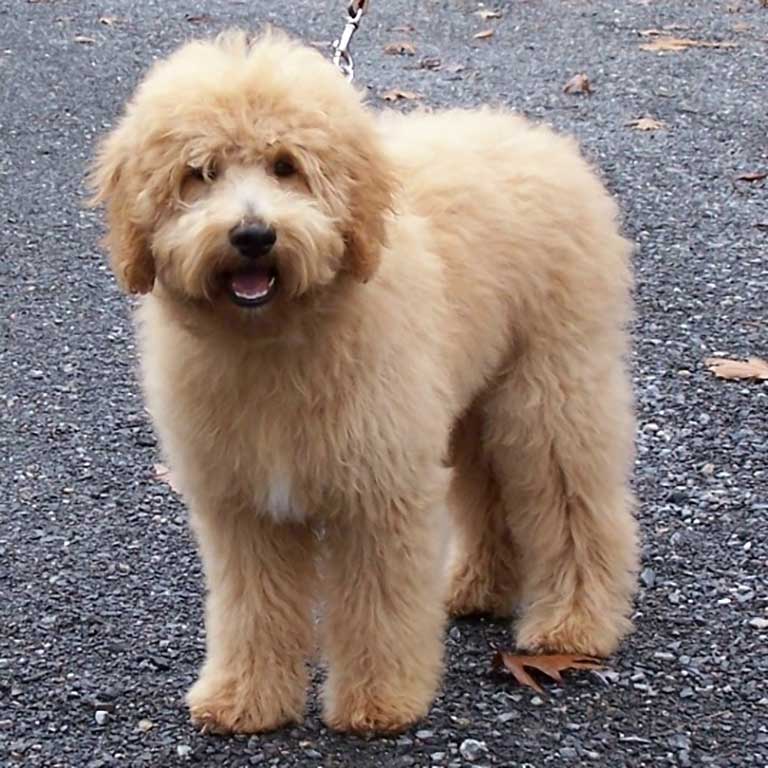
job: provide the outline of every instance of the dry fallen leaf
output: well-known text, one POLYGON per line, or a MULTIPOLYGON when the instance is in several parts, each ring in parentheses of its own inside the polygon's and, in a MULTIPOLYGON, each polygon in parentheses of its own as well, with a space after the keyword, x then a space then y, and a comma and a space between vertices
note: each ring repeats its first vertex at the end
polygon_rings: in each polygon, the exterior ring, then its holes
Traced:
POLYGON ((438 57, 423 57, 418 63, 417 69, 424 69, 434 71, 438 70, 442 68, 442 60, 438 57))
POLYGON ((415 92, 399 89, 391 89, 381 94, 382 99, 389 102, 394 102, 402 100, 418 100, 423 98, 423 96, 415 92))
POLYGON ((590 80, 585 73, 578 73, 569 79, 563 87, 563 92, 569 94, 590 94, 593 92, 590 80))
POLYGON ((745 361, 723 358, 714 357, 705 359, 705 364, 712 373, 719 378, 730 379, 749 379, 768 380, 768 362, 760 358, 754 357, 750 357, 745 361))
POLYGON ((498 19, 502 18, 502 11, 500 10, 482 9, 475 12, 475 15, 479 16, 483 20, 498 19))
POLYGON ((97 41, 92 37, 82 35, 78 35, 73 38, 74 42, 81 44, 88 45, 93 44, 97 41))
POLYGON ((648 43, 644 43, 639 46, 642 50, 662 53, 669 52, 680 52, 694 47, 723 49, 738 47, 735 43, 723 41, 702 41, 685 38, 680 38, 664 35, 660 35, 648 43))
POLYGON ((736 180, 751 182, 760 181, 768 178, 768 172, 748 172, 740 175, 736 177, 736 180))
POLYGON ((625 125, 639 131, 655 131, 667 128, 665 122, 663 122, 649 116, 638 118, 630 121, 625 125))
POLYGON ((527 669, 535 670, 558 682, 562 682, 561 672, 574 669, 591 670, 603 669, 604 665, 601 660, 593 657, 576 654, 523 655, 510 652, 498 652, 495 657, 493 663, 495 669, 505 669, 511 673, 520 685, 531 688, 539 693, 543 693, 543 689, 527 671, 527 669))
POLYGON ((180 491, 174 480, 173 476, 170 469, 162 463, 155 463, 153 466, 154 475, 156 479, 167 484, 172 490, 180 495, 180 491))
POLYGON ((473 35, 473 39, 487 39, 493 36, 495 30, 491 29, 487 29, 477 33, 473 35))
POLYGON ((384 53, 390 55, 415 55, 416 49, 412 43, 408 42, 395 42, 387 44, 384 48, 384 53))
POLYGON ((666 24, 661 29, 655 28, 646 29, 639 32, 640 36, 645 37, 670 36, 671 31, 687 29, 684 25, 676 24, 666 24))

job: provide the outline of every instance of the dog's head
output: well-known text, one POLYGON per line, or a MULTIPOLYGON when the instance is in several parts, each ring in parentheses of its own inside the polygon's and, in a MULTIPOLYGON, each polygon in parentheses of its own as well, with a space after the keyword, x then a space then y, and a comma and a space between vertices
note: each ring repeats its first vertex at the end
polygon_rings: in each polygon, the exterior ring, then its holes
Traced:
POLYGON ((267 32, 250 43, 243 33, 232 31, 211 42, 191 42, 153 68, 134 94, 117 126, 102 142, 91 175, 95 203, 106 202, 108 217, 107 243, 117 278, 129 293, 147 293, 158 281, 171 297, 214 310, 246 312, 279 304, 287 306, 298 297, 334 282, 340 274, 349 274, 363 283, 374 275, 385 239, 387 217, 392 205, 394 175, 378 143, 374 119, 361 103, 360 96, 319 52, 295 43, 280 33, 267 32))

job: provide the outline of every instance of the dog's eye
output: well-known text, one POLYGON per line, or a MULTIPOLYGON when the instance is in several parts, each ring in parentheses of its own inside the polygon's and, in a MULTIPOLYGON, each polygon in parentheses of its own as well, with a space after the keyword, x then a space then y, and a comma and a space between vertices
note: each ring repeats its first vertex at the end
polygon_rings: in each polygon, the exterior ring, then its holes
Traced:
POLYGON ((209 183, 215 180, 217 174, 214 166, 206 166, 198 167, 190 166, 188 170, 188 177, 204 182, 209 183))
POLYGON ((284 158, 279 158, 274 162, 273 169, 276 176, 281 177, 288 177, 294 175, 296 172, 296 168, 292 161, 288 158, 282 157, 284 158))

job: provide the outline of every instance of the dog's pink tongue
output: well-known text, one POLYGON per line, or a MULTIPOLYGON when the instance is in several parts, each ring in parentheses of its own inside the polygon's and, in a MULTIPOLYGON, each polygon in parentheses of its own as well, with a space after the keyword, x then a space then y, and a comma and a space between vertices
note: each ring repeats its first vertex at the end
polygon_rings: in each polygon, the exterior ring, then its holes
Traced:
POLYGON ((270 285, 270 274, 268 270, 255 269, 239 272, 234 274, 231 279, 231 289, 237 296, 248 299, 251 298, 257 298, 264 295, 269 291, 270 285))

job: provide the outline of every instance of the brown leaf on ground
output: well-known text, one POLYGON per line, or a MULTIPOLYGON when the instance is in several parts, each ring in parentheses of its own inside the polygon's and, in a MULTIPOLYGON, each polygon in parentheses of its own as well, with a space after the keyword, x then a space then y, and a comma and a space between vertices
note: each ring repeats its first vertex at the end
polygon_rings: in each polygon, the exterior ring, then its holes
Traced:
POLYGON ((423 57, 418 63, 417 69, 424 69, 432 71, 440 70, 442 67, 442 60, 438 57, 423 57))
POLYGON ((593 93, 591 83, 588 77, 585 73, 578 73, 569 79, 563 87, 563 92, 567 94, 589 94, 593 93))
POLYGON ((180 490, 176 485, 170 469, 162 463, 155 463, 153 466, 154 475, 155 479, 165 483, 176 493, 180 495, 180 490))
POLYGON ((683 30, 687 28, 683 25, 677 24, 666 24, 660 29, 656 28, 652 28, 639 31, 640 36, 647 37, 670 36, 670 33, 676 30, 683 30))
POLYGON ((402 42, 395 42, 385 45, 384 49, 384 53, 390 55, 406 55, 411 56, 416 54, 416 48, 412 43, 404 41, 402 42))
POLYGON ((499 651, 496 655, 493 662, 494 668, 498 670, 505 669, 511 673, 520 685, 530 688, 542 694, 544 690, 527 671, 529 669, 537 671, 561 684, 563 680, 561 673, 568 670, 598 670, 604 668, 604 663, 599 659, 594 657, 576 654, 559 654, 525 655, 509 652, 499 651))
POLYGON ((666 124, 663 122, 649 116, 646 116, 629 121, 626 125, 638 131, 646 131, 644 132, 661 130, 666 128, 666 124))
POLYGON ((768 172, 749 172, 738 175, 735 180, 740 181, 744 181, 751 182, 760 181, 768 178, 768 172))
POLYGON ((394 88, 382 93, 380 97, 384 100, 390 102, 395 102, 403 100, 418 100, 423 98, 423 96, 415 92, 394 88))
POLYGON ((76 35, 73 39, 73 41, 80 44, 89 45, 93 44, 97 41, 92 37, 81 35, 76 35))
POLYGON ((502 10, 482 9, 475 12, 475 15, 479 16, 483 20, 498 19, 502 18, 502 10))
POLYGON ((488 29, 478 32, 473 35, 473 39, 487 39, 493 36, 495 30, 491 29, 488 29))
POLYGON ((750 357, 745 361, 723 358, 714 357, 705 359, 705 364, 712 373, 719 378, 734 380, 749 379, 768 380, 768 362, 760 358, 754 357, 750 357))
POLYGON ((686 38, 681 38, 665 35, 661 35, 647 43, 644 43, 639 46, 641 50, 664 53, 669 52, 678 52, 697 47, 702 48, 724 49, 738 47, 735 43, 724 41, 703 41, 686 38))

